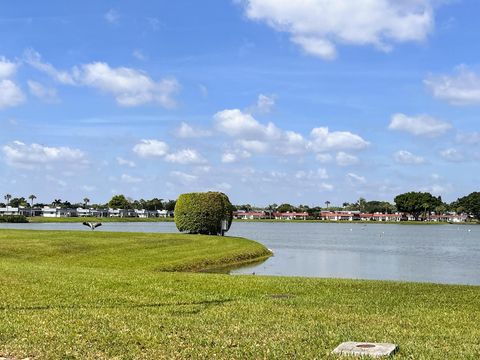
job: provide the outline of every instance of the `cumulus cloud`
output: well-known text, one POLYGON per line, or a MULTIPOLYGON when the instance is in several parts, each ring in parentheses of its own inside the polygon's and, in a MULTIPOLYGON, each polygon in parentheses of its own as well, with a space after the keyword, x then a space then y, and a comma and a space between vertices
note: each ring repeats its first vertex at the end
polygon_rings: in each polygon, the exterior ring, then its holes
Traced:
POLYGON ((310 147, 317 152, 321 152, 331 150, 360 150, 368 147, 370 143, 358 135, 352 133, 347 131, 337 131, 331 132, 328 127, 320 127, 312 129, 311 133, 311 138, 310 147))
POLYGON ((15 141, 3 146, 2 149, 6 163, 11 166, 28 169, 32 169, 38 166, 42 165, 60 163, 74 165, 84 165, 88 164, 85 153, 78 149, 67 147, 49 147, 34 143, 29 145, 19 141, 15 141))
POLYGON ((400 150, 395 153, 394 152, 393 158, 396 163, 402 164, 415 165, 419 165, 425 163, 425 159, 423 157, 415 155, 408 151, 404 150, 400 150))
POLYGON ((211 132, 207 130, 204 130, 192 127, 192 126, 184 122, 182 122, 180 126, 176 131, 176 135, 180 138, 195 138, 206 137, 211 135, 211 132))
POLYGON ((397 113, 392 116, 389 128, 391 130, 404 131, 412 134, 418 136, 427 136, 434 137, 443 134, 452 128, 451 124, 441 120, 439 120, 427 115, 409 116, 401 113, 397 113))
POLYGON ((203 164, 207 162, 205 158, 202 157, 196 150, 192 149, 184 149, 177 152, 165 155, 165 160, 172 163, 185 164, 203 164))
POLYGON ((0 81, 0 109, 17 106, 25 101, 25 97, 21 89, 13 81, 6 79, 0 81))
POLYGON ((179 91, 179 84, 176 79, 172 78, 163 79, 158 82, 153 81, 149 76, 142 72, 137 70, 125 67, 112 68, 108 64, 100 62, 81 65, 76 77, 81 84, 92 87, 113 95, 119 105, 128 107, 142 105, 148 103, 158 103, 167 108, 173 108, 176 104, 173 95, 179 91))
POLYGON ((332 161, 332 155, 331 155, 327 153, 318 153, 315 157, 317 161, 319 161, 321 163, 328 163, 332 161))
POLYGON ((440 152, 440 156, 444 159, 450 162, 461 162, 465 160, 465 158, 464 154, 460 151, 456 149, 452 148, 448 148, 441 151, 440 152))
POLYGON ((336 163, 341 166, 348 166, 353 165, 358 163, 358 157, 355 156, 347 153, 345 152, 338 152, 336 156, 336 163))
POLYGON ((367 147, 369 143, 359 136, 348 131, 340 132, 330 132, 327 127, 323 127, 315 128, 311 131, 309 140, 305 138, 300 134, 293 131, 280 129, 275 124, 271 122, 263 124, 256 120, 251 114, 243 112, 238 109, 222 110, 214 115, 214 121, 216 130, 236 139, 235 144, 241 148, 251 153, 265 153, 269 152, 282 155, 299 155, 311 150, 315 152, 323 152, 335 150, 359 150, 367 147))
POLYGON ((290 1, 268 0, 244 0, 246 14, 249 19, 257 21, 263 21, 276 30, 288 33, 292 42, 298 45, 307 53, 328 60, 335 58, 337 53, 336 44, 371 45, 383 51, 389 51, 395 43, 424 40, 434 27, 434 12, 431 0, 400 1, 386 0, 364 0, 348 1, 328 0, 290 1))
POLYGON ((479 75, 471 70, 466 66, 463 65, 456 68, 453 75, 429 76, 424 82, 433 95, 434 97, 448 102, 454 105, 459 105, 480 104, 480 75, 479 75))
POLYGON ((168 151, 169 147, 165 142, 157 140, 149 139, 143 139, 137 144, 133 148, 133 152, 139 156, 144 158, 153 157, 162 157, 166 155, 168 151))
POLYGON ((174 95, 179 92, 180 88, 178 81, 174 78, 164 78, 159 81, 155 81, 142 71, 126 67, 112 67, 108 64, 103 62, 94 62, 74 67, 70 72, 57 70, 54 66, 42 60, 40 54, 30 49, 25 52, 25 62, 38 70, 47 74, 59 83, 69 85, 85 86, 97 89, 105 93, 112 94, 115 98, 116 102, 121 106, 130 107, 142 105, 149 103, 156 103, 166 108, 171 108, 176 106, 174 95))
POLYGON ((4 79, 12 77, 16 72, 18 65, 17 63, 12 62, 3 56, 0 56, 0 79, 4 79))
POLYGON ((46 102, 55 102, 58 100, 57 93, 56 89, 47 87, 38 82, 30 80, 28 80, 27 85, 28 83, 29 90, 31 94, 46 102))

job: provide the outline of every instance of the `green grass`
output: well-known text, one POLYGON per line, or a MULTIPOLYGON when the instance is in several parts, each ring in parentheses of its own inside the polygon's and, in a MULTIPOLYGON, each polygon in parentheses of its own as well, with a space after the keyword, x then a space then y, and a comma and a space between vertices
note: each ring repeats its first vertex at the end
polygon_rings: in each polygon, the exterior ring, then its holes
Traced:
POLYGON ((0 355, 20 358, 29 356, 35 359, 333 359, 329 352, 341 342, 352 340, 398 343, 401 347, 396 359, 480 359, 480 287, 389 282, 226 275, 188 272, 250 260, 269 255, 263 246, 245 239, 187 235, 121 233, 0 230, 0 355))

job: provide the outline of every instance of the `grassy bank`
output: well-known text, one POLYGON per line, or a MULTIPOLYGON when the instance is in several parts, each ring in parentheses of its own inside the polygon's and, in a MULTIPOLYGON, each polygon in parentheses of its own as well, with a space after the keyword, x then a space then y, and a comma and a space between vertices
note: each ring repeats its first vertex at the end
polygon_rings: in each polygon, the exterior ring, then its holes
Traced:
POLYGON ((185 272, 249 260, 267 255, 266 248, 254 242, 237 238, 159 234, 29 231, 0 230, 0 356, 29 357, 36 359, 260 359, 314 359, 335 358, 328 354, 339 343, 347 340, 394 342, 401 346, 396 359, 476 359, 480 358, 480 328, 480 287, 457 286, 388 282, 223 275, 185 272))

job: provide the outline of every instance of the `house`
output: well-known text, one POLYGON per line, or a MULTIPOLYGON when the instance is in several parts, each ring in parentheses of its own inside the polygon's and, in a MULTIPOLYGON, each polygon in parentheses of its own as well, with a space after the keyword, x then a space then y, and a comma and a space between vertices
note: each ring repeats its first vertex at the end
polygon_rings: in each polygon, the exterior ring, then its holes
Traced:
POLYGON ((430 221, 439 222, 460 223, 466 222, 468 220, 468 216, 465 214, 454 214, 450 213, 452 214, 441 214, 431 215, 429 219, 430 221))
POLYGON ((259 219, 268 219, 272 218, 272 216, 263 211, 259 211, 255 212, 254 211, 250 212, 244 211, 235 211, 233 214, 233 218, 236 219, 250 220, 259 219))
POLYGON ((332 212, 328 211, 321 211, 320 215, 320 219, 322 220, 333 221, 353 221, 360 220, 360 212, 358 211, 336 211, 332 212))
POLYGON ((91 209, 85 208, 76 208, 77 216, 82 217, 107 217, 108 215, 108 210, 104 209, 97 209, 89 208, 91 209))
POLYGON ((283 220, 306 220, 309 215, 307 212, 293 212, 279 213, 277 212, 272 215, 276 218, 274 219, 283 220))
POLYGON ((374 213, 372 214, 365 214, 361 213, 360 216, 362 221, 377 221, 394 222, 398 222, 402 220, 403 215, 399 213, 393 214, 374 213))
POLYGON ((156 216, 159 217, 163 218, 172 217, 174 216, 174 212, 169 210, 157 210, 156 212, 156 216))
POLYGON ((77 215, 77 210, 73 209, 66 209, 58 207, 53 208, 48 206, 43 208, 42 209, 42 216, 45 217, 53 218, 66 217, 76 217, 77 215))

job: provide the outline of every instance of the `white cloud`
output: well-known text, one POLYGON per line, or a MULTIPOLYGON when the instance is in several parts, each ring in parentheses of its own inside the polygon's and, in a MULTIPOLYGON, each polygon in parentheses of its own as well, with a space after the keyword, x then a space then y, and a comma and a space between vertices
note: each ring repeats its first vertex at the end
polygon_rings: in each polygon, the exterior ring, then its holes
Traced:
POLYGON ((466 66, 463 65, 456 68, 455 74, 451 75, 431 76, 423 81, 432 93, 434 97, 448 102, 454 105, 459 105, 480 104, 480 75, 479 75, 472 71, 466 66))
POLYGON ((336 156, 336 161, 338 165, 343 166, 348 166, 353 165, 358 163, 358 157, 355 156, 347 153, 345 152, 338 152, 336 156))
POLYGON ((321 184, 320 182, 319 188, 320 186, 320 190, 329 191, 333 191, 334 187, 333 185, 328 183, 322 182, 321 184))
POLYGON ((275 105, 275 96, 273 95, 268 95, 260 94, 258 97, 256 106, 256 110, 261 113, 270 113, 275 105))
POLYGON ((251 155, 248 151, 244 150, 235 150, 231 151, 228 151, 222 154, 222 155, 221 159, 222 163, 234 163, 243 159, 249 158, 251 155))
POLYGON ((47 74, 56 81, 62 84, 71 85, 75 85, 76 83, 73 74, 66 71, 61 71, 57 70, 54 66, 49 63, 43 62, 39 53, 32 49, 27 49, 24 54, 24 61, 31 66, 36 69, 47 74))
POLYGON ((202 164, 207 162, 206 159, 201 156, 196 150, 192 149, 185 149, 177 152, 166 155, 165 160, 169 162, 183 164, 202 164))
POLYGON ((110 9, 104 16, 106 21, 112 24, 117 24, 120 18, 120 14, 114 9, 110 9))
POLYGON ((63 188, 67 186, 67 183, 63 180, 58 177, 50 175, 46 175, 45 178, 47 181, 52 182, 59 186, 63 188))
POLYGON ((129 183, 139 183, 143 181, 142 178, 129 175, 130 174, 122 174, 120 179, 121 179, 122 182, 129 183))
POLYGON ((18 64, 10 61, 3 56, 0 56, 0 79, 4 79, 12 77, 15 74, 18 67, 18 64))
POLYGON ((30 80, 29 79, 27 83, 31 94, 47 102, 55 102, 58 100, 57 93, 56 89, 47 87, 35 81, 30 80))
POLYGON ((157 103, 166 108, 171 108, 176 106, 174 95, 180 90, 180 86, 178 82, 175 78, 164 78, 159 81, 155 81, 142 71, 126 67, 120 67, 114 68, 103 62, 95 62, 74 67, 71 72, 57 70, 53 65, 43 62, 39 53, 32 50, 27 50, 24 57, 26 62, 38 70, 46 73, 56 81, 62 84, 92 87, 106 93, 112 94, 120 106, 130 107, 142 105, 149 103, 157 103))
POLYGON ((32 169, 37 166, 58 163, 73 165, 86 165, 88 162, 84 153, 80 150, 67 147, 49 147, 34 143, 29 145, 19 141, 15 141, 7 145, 3 145, 2 150, 7 164, 16 167, 28 169, 32 169))
POLYGON ((354 173, 348 173, 346 176, 347 182, 353 186, 357 185, 361 185, 366 183, 366 179, 364 176, 358 175, 354 173))
POLYGON ((281 135, 281 131, 272 123, 268 123, 266 126, 259 123, 252 115, 245 113, 238 109, 228 109, 219 112, 214 115, 215 126, 217 130, 223 132, 232 137, 241 137, 247 139, 270 139, 279 138, 281 135))
POLYGON ((425 163, 425 159, 423 157, 415 155, 408 151, 404 150, 400 150, 393 154, 394 161, 400 164, 419 165, 425 163))
POLYGON ((176 135, 180 138, 193 138, 206 137, 211 135, 211 131, 194 128, 190 125, 184 122, 182 122, 180 126, 176 131, 176 135))
POLYGON ((427 115, 409 116, 401 113, 397 113, 392 116, 390 126, 389 124, 389 129, 392 130, 404 131, 412 134, 418 136, 422 135, 427 136, 434 137, 443 134, 453 127, 449 123, 439 120, 427 115))
POLYGON ((456 149, 452 148, 450 148, 440 151, 440 156, 444 159, 450 162, 461 162, 465 160, 465 155, 464 157, 463 153, 456 149))
POLYGON ((135 162, 127 159, 125 159, 121 157, 116 157, 117 162, 119 165, 123 165, 131 167, 135 167, 136 166, 135 162))
POLYGON ((129 107, 141 105, 148 103, 158 103, 167 108, 171 108, 177 105, 172 96, 179 91, 179 84, 175 78, 165 78, 158 82, 153 81, 149 76, 142 72, 134 69, 125 67, 111 68, 108 64, 100 62, 87 64, 82 65, 76 76, 80 83, 114 95, 116 100, 119 105, 129 107))
POLYGON ((252 20, 263 21, 276 30, 289 33, 293 42, 302 47, 305 52, 324 59, 333 59, 336 55, 336 44, 372 45, 381 50, 386 51, 391 49, 393 43, 424 40, 434 27, 434 17, 432 1, 428 0, 399 1, 389 0, 360 0, 350 1, 328 0, 287 1, 273 0, 244 0, 247 17, 252 20))
POLYGON ((17 106, 25 101, 25 97, 22 91, 13 81, 6 79, 0 81, 0 109, 17 106))
POLYGON ((158 140, 147 139, 143 139, 137 144, 133 147, 133 151, 139 156, 144 158, 151 157, 162 157, 166 155, 168 151, 169 147, 166 143, 158 140))
POLYGON ((310 143, 310 147, 315 151, 321 152, 331 150, 360 150, 368 147, 370 143, 366 141, 360 136, 347 131, 330 132, 328 127, 320 127, 312 129, 311 133, 312 140, 310 143))

